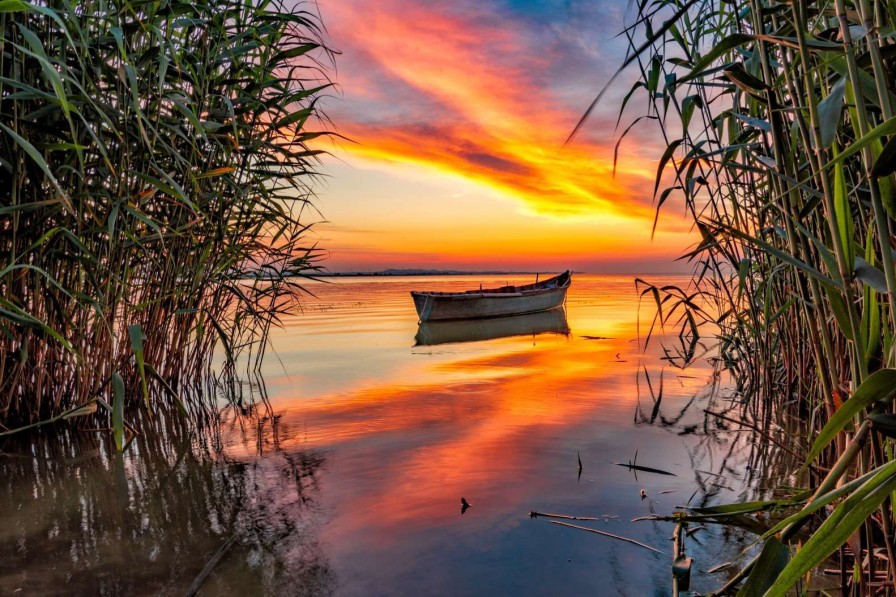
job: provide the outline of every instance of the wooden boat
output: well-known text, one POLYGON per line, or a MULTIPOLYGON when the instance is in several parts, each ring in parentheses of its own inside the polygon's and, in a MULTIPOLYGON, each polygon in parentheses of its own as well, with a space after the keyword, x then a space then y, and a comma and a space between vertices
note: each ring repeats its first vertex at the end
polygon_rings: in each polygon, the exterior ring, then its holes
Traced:
POLYGON ((502 317, 447 321, 434 321, 420 323, 415 338, 416 346, 428 346, 452 343, 476 342, 518 336, 534 336, 546 334, 568 335, 570 332, 564 308, 559 308, 546 311, 502 317))
POLYGON ((470 290, 459 292, 435 292, 415 291, 411 292, 420 322, 498 317, 545 311, 556 308, 564 304, 567 290, 571 282, 571 272, 567 271, 559 275, 533 284, 486 289, 470 290))

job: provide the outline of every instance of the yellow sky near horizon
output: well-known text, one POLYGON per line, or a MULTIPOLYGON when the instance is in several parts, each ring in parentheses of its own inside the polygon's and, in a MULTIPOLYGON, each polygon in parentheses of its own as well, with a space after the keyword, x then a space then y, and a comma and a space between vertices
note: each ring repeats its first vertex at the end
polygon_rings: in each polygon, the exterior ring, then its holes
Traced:
POLYGON ((357 0, 324 0, 319 5, 331 44, 338 50, 336 79, 342 96, 328 101, 325 107, 339 133, 351 140, 336 142, 324 164, 317 205, 326 221, 315 226, 316 241, 327 252, 326 267, 332 271, 366 271, 389 268, 582 270, 616 272, 685 270, 686 266, 672 261, 697 240, 686 219, 672 209, 661 216, 655 237, 650 240, 655 212, 652 203, 656 158, 662 150, 656 134, 641 126, 623 143, 614 175, 615 102, 627 89, 610 90, 607 109, 598 112, 577 140, 564 147, 564 141, 619 58, 619 48, 610 44, 612 24, 589 21, 583 3, 568 2, 547 12, 530 2, 430 3, 423 5, 402 0, 387 0, 363 7, 357 0))

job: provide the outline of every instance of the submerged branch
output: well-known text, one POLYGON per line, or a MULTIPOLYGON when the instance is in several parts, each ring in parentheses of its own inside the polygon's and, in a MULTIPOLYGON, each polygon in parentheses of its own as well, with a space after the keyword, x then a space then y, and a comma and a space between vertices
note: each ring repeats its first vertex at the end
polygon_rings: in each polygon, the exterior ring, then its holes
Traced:
POLYGON ((662 551, 633 539, 586 527, 553 520, 550 523, 569 527, 601 535, 633 544, 665 556, 671 557, 671 554, 662 551))
POLYGON ((534 511, 530 511, 529 515, 531 519, 532 518, 542 517, 547 518, 554 518, 570 520, 595 521, 601 520, 601 518, 595 517, 581 517, 559 514, 545 513, 534 511))

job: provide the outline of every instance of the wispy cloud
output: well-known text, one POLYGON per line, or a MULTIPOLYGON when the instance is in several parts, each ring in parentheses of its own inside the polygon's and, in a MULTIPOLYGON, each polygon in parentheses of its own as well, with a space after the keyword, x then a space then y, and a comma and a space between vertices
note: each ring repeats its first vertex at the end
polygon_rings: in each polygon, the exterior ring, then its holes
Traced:
POLYGON ((320 3, 333 42, 341 52, 338 77, 345 99, 328 107, 341 132, 357 143, 344 146, 348 152, 375 161, 422 164, 499 189, 533 212, 556 217, 616 217, 652 219, 652 166, 631 154, 621 160, 615 178, 612 172, 614 109, 599 113, 582 139, 563 150, 562 144, 592 97, 620 62, 619 47, 608 42, 610 30, 622 21, 617 2, 552 2, 544 3, 452 1, 420 3, 407 0, 384 0, 374 3, 342 0, 320 3))

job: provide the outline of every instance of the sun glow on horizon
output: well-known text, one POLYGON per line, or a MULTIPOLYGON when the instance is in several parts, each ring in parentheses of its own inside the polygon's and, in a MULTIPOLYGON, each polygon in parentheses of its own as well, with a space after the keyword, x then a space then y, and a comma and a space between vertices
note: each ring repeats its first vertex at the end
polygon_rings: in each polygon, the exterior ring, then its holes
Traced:
POLYGON ((653 190, 656 162, 639 154, 653 155, 657 140, 636 130, 613 169, 615 116, 598 111, 592 126, 565 148, 562 144, 601 83, 598 74, 620 60, 607 34, 595 31, 604 24, 585 5, 573 2, 543 15, 549 28, 523 10, 528 3, 412 3, 405 0, 387 0, 360 8, 356 0, 338 0, 320 5, 332 42, 340 50, 338 80, 344 97, 327 108, 340 134, 352 140, 331 150, 342 163, 328 166, 329 183, 320 194, 320 207, 328 223, 318 226, 319 244, 330 252, 326 266, 333 271, 376 269, 387 267, 587 267, 593 270, 643 269, 668 263, 696 240, 685 221, 672 217, 661 217, 653 242, 650 238, 654 217, 653 190))

